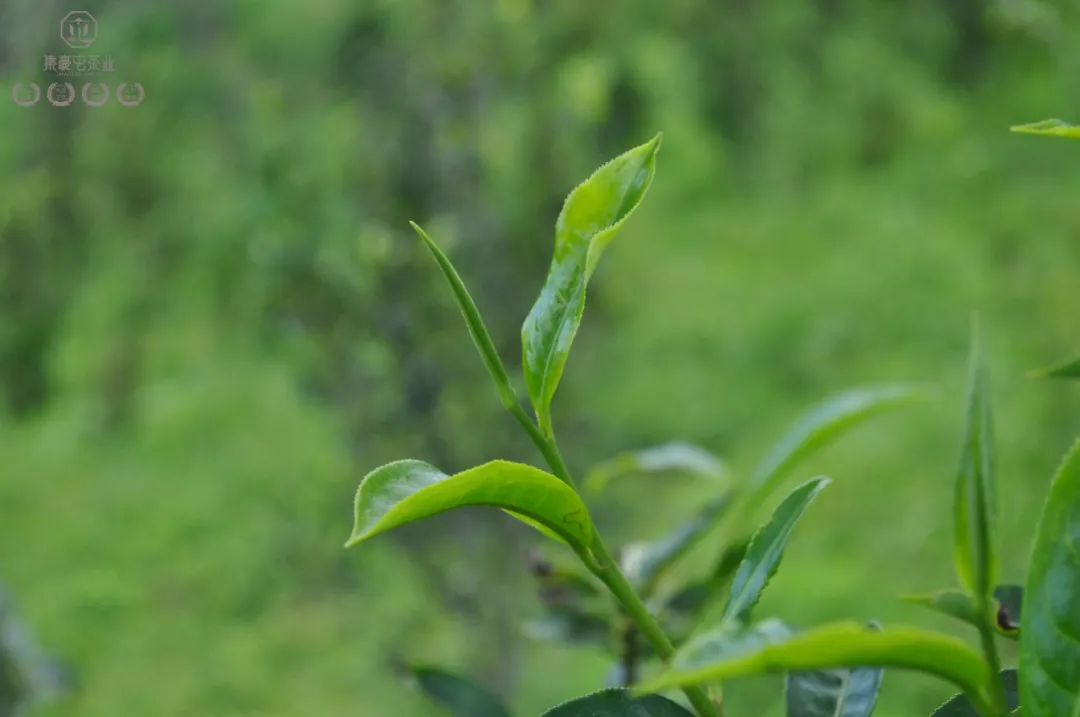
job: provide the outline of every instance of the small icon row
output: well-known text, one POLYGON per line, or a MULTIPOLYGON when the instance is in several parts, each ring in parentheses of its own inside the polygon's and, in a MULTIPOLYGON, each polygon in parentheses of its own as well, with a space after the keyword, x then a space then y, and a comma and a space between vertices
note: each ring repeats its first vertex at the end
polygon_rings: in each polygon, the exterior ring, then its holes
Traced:
MULTIPOLYGON (((50 83, 44 93, 47 100, 54 106, 63 107, 71 105, 80 95, 85 104, 97 108, 107 103, 113 94, 106 83, 86 83, 82 86, 81 93, 76 93, 73 83, 50 83)), ((40 102, 43 93, 37 83, 16 83, 12 89, 12 96, 15 103, 21 106, 32 106, 40 102)), ((116 101, 125 106, 135 106, 141 104, 145 96, 142 85, 138 83, 122 83, 116 87, 115 93, 116 101)))

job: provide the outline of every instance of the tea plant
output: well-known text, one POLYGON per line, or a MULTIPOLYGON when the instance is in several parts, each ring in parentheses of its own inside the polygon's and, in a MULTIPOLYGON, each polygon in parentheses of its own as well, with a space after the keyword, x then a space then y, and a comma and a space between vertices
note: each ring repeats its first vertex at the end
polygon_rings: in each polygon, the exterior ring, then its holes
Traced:
MULTIPOLYGON (((532 564, 548 614, 533 630, 536 635, 605 645, 618 659, 612 682, 622 685, 571 701, 544 713, 549 717, 631 716, 640 717, 715 717, 723 713, 723 682, 760 673, 784 673, 789 717, 868 717, 875 706, 885 667, 921 671, 953 683, 961 692, 933 714, 999 717, 1022 710, 1029 717, 1080 717, 1080 460, 1080 442, 1067 455, 1055 477, 1038 527, 1025 586, 999 584, 995 544, 996 488, 989 386, 976 324, 970 362, 965 435, 953 494, 956 590, 906 598, 970 623, 978 633, 979 650, 950 635, 914 627, 840 622, 800 631, 776 619, 753 620, 753 610, 779 563, 796 523, 830 479, 818 476, 799 485, 778 504, 769 520, 748 538, 747 525, 801 458, 866 417, 926 396, 918 386, 900 385, 855 390, 831 399, 801 419, 745 481, 729 481, 723 462, 698 447, 676 443, 619 456, 592 469, 584 484, 595 492, 615 477, 629 472, 682 470, 717 482, 717 495, 695 517, 660 540, 625 545, 618 561, 605 543, 563 459, 554 432, 551 404, 583 315, 587 285, 604 250, 643 197, 653 178, 660 136, 606 163, 570 194, 557 221, 554 256, 544 286, 522 329, 524 377, 535 420, 522 406, 470 294, 448 259, 418 225, 413 225, 449 281, 470 332, 504 404, 539 450, 550 471, 500 459, 450 476, 419 460, 397 461, 368 473, 357 490, 351 546, 406 523, 469 504, 502 508, 576 554, 577 565, 538 560, 532 564), (685 585, 666 584, 666 571, 728 517, 728 541, 710 574, 685 585), (1020 639, 1020 668, 1003 668, 996 646, 999 639, 1020 639), (639 666, 658 659, 663 668, 654 676, 639 683, 639 666), (658 693, 681 689, 688 707, 658 693), (604 609, 604 593, 614 598, 616 610, 604 609)), ((403 669, 426 694, 455 715, 506 717, 509 709, 483 687, 434 667, 414 664, 403 669)), ((1024 130, 1073 136, 1076 129, 1058 122, 1024 130)))

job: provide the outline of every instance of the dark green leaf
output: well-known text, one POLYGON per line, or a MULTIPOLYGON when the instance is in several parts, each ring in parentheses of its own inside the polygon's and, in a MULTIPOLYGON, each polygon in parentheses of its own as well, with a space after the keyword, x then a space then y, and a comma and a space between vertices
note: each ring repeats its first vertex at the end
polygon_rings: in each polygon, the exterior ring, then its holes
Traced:
POLYGON ((1080 379, 1080 358, 1065 362, 1033 372, 1033 377, 1044 378, 1080 379))
POLYGON ((478 309, 462 280, 447 257, 422 229, 413 222, 409 222, 431 252, 451 287, 470 334, 493 381, 504 405, 509 409, 518 405, 518 399, 511 385, 509 377, 483 321, 478 309))
POLYGON ((1020 639, 1021 702, 1028 717, 1074 717, 1080 713, 1080 577, 1080 442, 1076 442, 1055 475, 1038 526, 1025 587, 1020 639))
POLYGON ((595 492, 602 490, 611 479, 630 474, 641 473, 683 472, 719 481, 728 477, 727 469, 724 463, 705 449, 684 442, 673 442, 633 452, 626 452, 596 466, 586 475, 585 486, 595 492))
POLYGON ((630 691, 621 689, 607 689, 560 705, 544 713, 543 717, 695 717, 692 713, 674 702, 658 695, 645 695, 635 698, 630 691))
POLYGON ((956 569, 961 585, 975 598, 981 612, 989 613, 989 598, 996 580, 998 567, 993 537, 996 507, 992 425, 989 386, 982 354, 981 340, 977 320, 973 325, 964 441, 955 489, 954 516, 954 546, 956 569))
POLYGON ((437 668, 417 665, 406 668, 406 674, 412 684, 428 698, 455 717, 509 717, 509 711, 498 697, 485 688, 458 676, 437 668))
POLYGON ((803 415, 771 450, 754 472, 749 483, 749 490, 763 500, 797 463, 835 438, 869 418, 891 409, 924 399, 927 395, 925 389, 907 384, 862 388, 849 390, 828 399, 803 415))
MULTIPOLYGON (((930 717, 982 717, 973 705, 967 696, 962 693, 955 696, 934 711, 930 717)), ((1018 671, 1014 668, 1002 670, 1000 674, 1006 697, 1008 708, 1013 713, 1019 709, 1018 677, 1018 671)))
POLYGON ((483 505, 501 508, 518 517, 524 516, 531 525, 540 525, 574 547, 583 558, 589 555, 595 532, 589 513, 577 493, 554 476, 532 466, 498 460, 449 476, 429 464, 414 460, 404 460, 385 465, 368 474, 362 481, 356 495, 354 528, 346 548, 396 527, 456 508, 471 505, 483 505))
POLYGON ((633 543, 623 547, 621 563, 624 572, 633 585, 642 592, 649 593, 656 579, 669 567, 685 554, 711 529, 715 526, 720 518, 732 505, 732 493, 726 492, 707 503, 703 509, 691 520, 675 529, 668 535, 658 541, 633 543))
POLYGON ((524 371, 529 394, 541 427, 550 436, 550 406, 583 314, 587 284, 603 251, 644 196, 655 174, 656 156, 662 139, 659 134, 651 140, 617 157, 602 166, 568 196, 556 224, 554 254, 545 283, 522 328, 524 371))
POLYGON ((1072 125, 1059 119, 1048 119, 1042 121, 1010 127, 1010 131, 1017 133, 1054 136, 1080 139, 1080 126, 1072 125))
MULTIPOLYGON (((786 678, 786 717, 870 717, 875 707, 884 672, 880 666, 789 672, 786 678)), ((871 622, 870 629, 880 630, 880 625, 871 622)))
POLYGON ((794 489, 777 508, 769 522, 760 529, 751 540, 744 559, 734 578, 729 599, 722 618, 722 623, 747 622, 752 609, 759 599, 770 578, 775 574, 789 539, 797 523, 812 501, 830 482, 829 478, 819 477, 810 480, 794 489))
POLYGON ((774 621, 767 621, 747 630, 741 630, 738 626, 726 625, 695 638, 677 652, 672 668, 667 672, 642 684, 640 690, 653 692, 675 687, 730 680, 765 673, 860 667, 897 667, 936 675, 955 684, 965 691, 980 695, 989 678, 989 668, 980 654, 955 637, 907 626, 893 627, 880 632, 867 630, 865 625, 854 622, 833 623, 792 635, 774 621))

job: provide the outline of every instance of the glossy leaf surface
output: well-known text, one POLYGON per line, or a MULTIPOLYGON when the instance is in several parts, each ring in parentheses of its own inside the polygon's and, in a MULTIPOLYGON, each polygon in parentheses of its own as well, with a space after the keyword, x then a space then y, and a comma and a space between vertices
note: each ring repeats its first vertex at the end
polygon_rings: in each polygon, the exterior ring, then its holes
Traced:
MULTIPOLYGON (((884 673, 881 667, 858 667, 807 671, 789 672, 786 678, 786 717, 870 717, 876 705, 884 673)), ((869 629, 880 630, 880 626, 872 622, 869 629)))
MULTIPOLYGON (((934 711, 930 717, 982 717, 966 695, 962 693, 953 697, 934 711)), ((1008 708, 1015 712, 1019 707, 1018 678, 1018 671, 1014 668, 1010 668, 1001 671, 1000 675, 1004 689, 1008 708)))
POLYGON ((1065 122, 1059 119, 1049 119, 1041 121, 1022 125, 1014 126, 1009 129, 1016 133, 1055 136, 1078 139, 1080 139, 1080 126, 1073 125, 1065 122))
POLYGON ((817 477, 798 486, 777 507, 769 521, 752 538, 733 580, 729 599, 724 611, 722 623, 746 622, 770 579, 775 573, 794 528, 812 501, 831 481, 826 477, 817 477))
POLYGON ((523 360, 528 392, 541 427, 550 434, 550 406, 583 315, 587 284, 604 250, 644 196, 653 179, 661 134, 646 143, 634 148, 603 165, 569 195, 556 222, 553 258, 543 287, 522 328, 523 360))
POLYGON ((907 626, 892 627, 879 632, 870 630, 858 622, 844 622, 829 624, 801 633, 788 635, 770 620, 742 632, 732 626, 722 627, 699 636, 678 651, 672 669, 641 685, 642 690, 653 691, 708 682, 718 682, 764 673, 874 666, 903 668, 935 675, 953 683, 965 691, 981 694, 989 676, 989 669, 982 657, 964 642, 952 636, 907 626))
POLYGON ((407 668, 406 674, 412 684, 430 700, 455 717, 510 717, 510 713, 501 700, 489 690, 464 678, 437 668, 417 665, 407 668))
POLYGON ((774 446, 753 473, 749 485, 750 490, 764 495, 770 493, 797 463, 839 436, 867 419, 884 412, 926 398, 926 390, 914 385, 902 384, 852 389, 831 397, 804 414, 774 446))
POLYGON ((494 506, 530 519, 530 524, 539 523, 582 552, 588 552, 596 532, 587 509, 577 494, 554 476, 528 465, 496 460, 451 476, 424 462, 413 460, 404 460, 388 464, 369 473, 362 481, 356 495, 354 529, 346 548, 396 527, 456 508, 472 505, 494 506))
POLYGON ((475 304, 463 281, 447 257, 428 235, 417 224, 410 222, 435 259, 451 287, 470 334, 493 381, 504 405, 509 408, 517 405, 518 401, 505 368, 475 304))
POLYGON ((544 713, 543 717, 694 717, 693 713, 674 702, 658 695, 646 695, 635 697, 630 691, 621 689, 608 689, 567 702, 544 713))
POLYGON ((984 612, 997 577, 997 561, 993 535, 996 510, 993 440, 989 385, 982 353, 981 341, 977 322, 973 328, 972 346, 969 365, 969 380, 963 446, 955 487, 954 508, 954 547, 956 571, 961 584, 979 603, 980 611, 984 612))
POLYGON ((1080 441, 1073 446, 1055 475, 1038 526, 1025 587, 1020 639, 1020 680, 1021 702, 1028 717, 1074 717, 1080 713, 1080 441))
POLYGON ((723 461, 703 448, 685 442, 673 442, 632 452, 623 453, 596 466, 587 474, 584 486, 595 492, 602 490, 610 480, 635 473, 654 473, 681 472, 699 476, 717 481, 724 481, 729 473, 723 461))

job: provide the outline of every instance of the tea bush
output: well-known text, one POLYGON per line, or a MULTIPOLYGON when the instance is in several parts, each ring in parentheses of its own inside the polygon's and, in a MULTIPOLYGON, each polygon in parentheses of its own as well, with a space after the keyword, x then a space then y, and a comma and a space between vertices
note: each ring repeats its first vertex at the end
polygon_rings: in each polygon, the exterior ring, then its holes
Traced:
MULTIPOLYGON (((1080 441, 1069 451, 1054 478, 1039 525, 1024 586, 1000 583, 997 554, 997 497, 991 393, 977 320, 973 325, 964 437, 953 493, 953 548, 958 589, 906 598, 972 625, 978 636, 978 649, 952 635, 911 626, 844 621, 801 630, 775 618, 755 618, 754 609, 780 561, 800 518, 831 480, 820 476, 799 484, 778 503, 770 518, 751 535, 748 524, 800 459, 861 420, 926 396, 926 387, 906 384, 855 389, 829 400, 798 422, 746 481, 731 481, 722 461, 697 446, 677 442, 622 455, 598 465, 583 483, 596 494, 609 480, 630 472, 681 470, 717 483, 716 497, 663 540, 627 545, 616 558, 594 523, 583 491, 568 471, 556 438, 551 405, 583 317, 588 283, 604 251, 644 197, 655 175, 661 135, 607 162, 570 193, 556 222, 554 253, 544 285, 522 328, 523 367, 532 416, 525 411, 472 296, 447 257, 419 225, 412 225, 444 273, 501 401, 542 455, 548 470, 499 459, 450 475, 419 460, 398 460, 366 474, 356 494, 354 527, 347 548, 405 524, 464 506, 497 507, 530 525, 577 556, 573 564, 538 559, 532 566, 548 615, 538 632, 573 642, 600 642, 618 659, 612 686, 548 710, 547 717, 722 715, 724 682, 761 673, 785 673, 787 715, 866 717, 874 711, 885 668, 920 671, 952 683, 961 691, 933 714, 1003 717, 1021 710, 1030 717, 1076 717, 1080 712, 1080 613, 1076 609, 1080 579, 1080 441), (712 530, 726 526, 728 539, 710 574, 684 585, 666 583, 666 571, 712 530), (1020 640, 1020 666, 1003 667, 998 640, 1020 640), (669 698, 659 693, 678 688, 683 695, 669 698), (641 668, 660 666, 642 679, 641 668)), ((507 717, 509 709, 484 687, 430 665, 402 664, 399 669, 434 700, 458 716, 507 717)), ((1015 127, 1014 131, 1078 137, 1080 130, 1057 120, 1015 127)), ((1056 377, 1079 377, 1078 361, 1042 372, 1056 377)))

